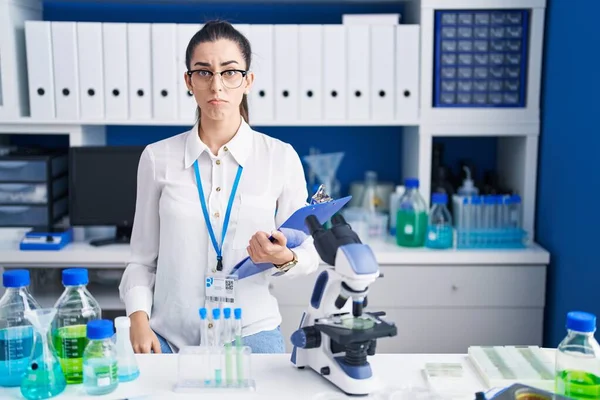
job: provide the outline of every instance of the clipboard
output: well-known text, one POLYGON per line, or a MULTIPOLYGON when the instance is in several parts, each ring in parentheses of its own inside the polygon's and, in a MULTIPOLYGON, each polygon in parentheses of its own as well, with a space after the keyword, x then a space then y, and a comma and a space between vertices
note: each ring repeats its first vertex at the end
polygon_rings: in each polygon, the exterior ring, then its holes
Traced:
MULTIPOLYGON (((351 200, 352 196, 347 196, 342 198, 328 201, 323 203, 309 204, 295 211, 278 229, 286 236, 288 248, 292 249, 300 245, 310 234, 309 230, 305 223, 306 218, 310 215, 315 215, 322 226, 325 223, 345 205, 351 200)), ((238 280, 248 277, 274 267, 273 263, 267 263, 255 264, 248 256, 233 267, 230 275, 236 276, 238 280)))

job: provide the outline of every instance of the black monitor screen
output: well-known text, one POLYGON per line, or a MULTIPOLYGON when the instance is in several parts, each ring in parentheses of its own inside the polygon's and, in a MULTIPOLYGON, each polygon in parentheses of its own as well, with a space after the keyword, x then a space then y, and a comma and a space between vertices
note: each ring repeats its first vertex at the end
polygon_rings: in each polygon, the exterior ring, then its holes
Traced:
POLYGON ((70 220, 72 226, 108 225, 120 228, 130 229, 133 224, 135 209, 137 182, 137 169, 143 146, 102 146, 98 147, 70 147, 70 163, 69 167, 70 183, 70 220))

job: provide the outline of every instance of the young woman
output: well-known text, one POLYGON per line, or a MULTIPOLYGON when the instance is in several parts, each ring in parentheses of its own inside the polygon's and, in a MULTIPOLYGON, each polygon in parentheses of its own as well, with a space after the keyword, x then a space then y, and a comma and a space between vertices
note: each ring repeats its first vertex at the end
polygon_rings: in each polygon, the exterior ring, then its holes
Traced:
POLYGON ((310 235, 299 246, 289 249, 284 235, 275 229, 295 211, 305 205, 308 196, 302 164, 296 151, 288 144, 255 131, 248 124, 247 96, 255 76, 250 72, 251 50, 248 40, 227 22, 211 21, 193 36, 187 48, 185 81, 198 106, 198 122, 191 130, 146 146, 139 163, 136 211, 131 242, 132 255, 119 287, 121 298, 131 319, 131 341, 137 353, 177 352, 183 345, 200 345, 200 325, 199 308, 241 307, 244 342, 256 353, 284 352, 284 343, 279 327, 281 320, 276 299, 269 292, 270 279, 285 279, 315 271, 320 263, 310 235), (205 290, 207 279, 223 279, 239 261, 249 256, 256 263, 273 263, 275 268, 235 282, 235 303, 220 303, 205 290), (278 269, 284 273, 272 276, 278 269))

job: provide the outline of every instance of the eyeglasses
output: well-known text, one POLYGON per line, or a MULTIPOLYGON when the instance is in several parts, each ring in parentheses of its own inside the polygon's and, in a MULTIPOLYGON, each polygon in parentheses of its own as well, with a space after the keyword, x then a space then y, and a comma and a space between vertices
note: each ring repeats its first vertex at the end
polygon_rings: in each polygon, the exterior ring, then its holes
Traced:
POLYGON ((246 76, 248 71, 232 69, 219 72, 214 72, 203 69, 196 70, 187 71, 187 75, 193 80, 194 85, 202 89, 208 88, 211 84, 213 78, 215 74, 220 75, 222 84, 229 89, 234 89, 238 88, 242 85, 243 81, 246 76))

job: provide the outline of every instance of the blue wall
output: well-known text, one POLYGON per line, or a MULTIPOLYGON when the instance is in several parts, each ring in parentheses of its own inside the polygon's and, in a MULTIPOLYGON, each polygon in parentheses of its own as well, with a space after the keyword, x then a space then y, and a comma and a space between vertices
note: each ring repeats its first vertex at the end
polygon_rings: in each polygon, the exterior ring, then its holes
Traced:
POLYGON ((600 82, 598 67, 600 60, 600 43, 597 18, 600 13, 600 2, 596 0, 578 0, 576 8, 572 1, 550 0, 547 15, 547 22, 543 86, 542 128, 539 167, 539 179, 537 213, 537 236, 540 243, 551 252, 551 265, 549 269, 547 292, 547 308, 545 326, 545 346, 556 346, 566 334, 565 323, 566 313, 573 309, 580 309, 600 315, 600 263, 597 250, 600 222, 600 213, 594 201, 600 193, 600 179, 598 175, 598 150, 600 146, 600 136, 598 125, 600 82))
MULTIPOLYGON (((220 2, 148 5, 139 4, 118 4, 107 2, 48 1, 44 1, 44 20, 116 22, 177 22, 184 23, 199 22, 215 18, 225 19, 233 23, 341 23, 341 14, 354 13, 402 13, 402 2, 379 2, 375 0, 351 2, 345 1, 327 1, 295 4, 291 3, 279 4, 220 2)), ((254 126, 257 130, 292 144, 301 156, 309 154, 310 147, 316 147, 322 152, 344 151, 346 155, 337 174, 345 193, 351 182, 363 179, 365 170, 377 170, 380 180, 401 183, 401 161, 402 127, 305 127, 291 128, 254 126)), ((484 139, 471 141, 463 139, 443 139, 446 149, 446 159, 450 161, 452 169, 457 169, 456 161, 471 155, 481 171, 495 167, 495 139, 484 139)), ((108 126, 107 131, 107 145, 147 144, 181 132, 182 127, 108 126)), ((64 140, 43 138, 48 145, 64 144, 64 140)), ((31 139, 13 138, 22 141, 31 139)))

